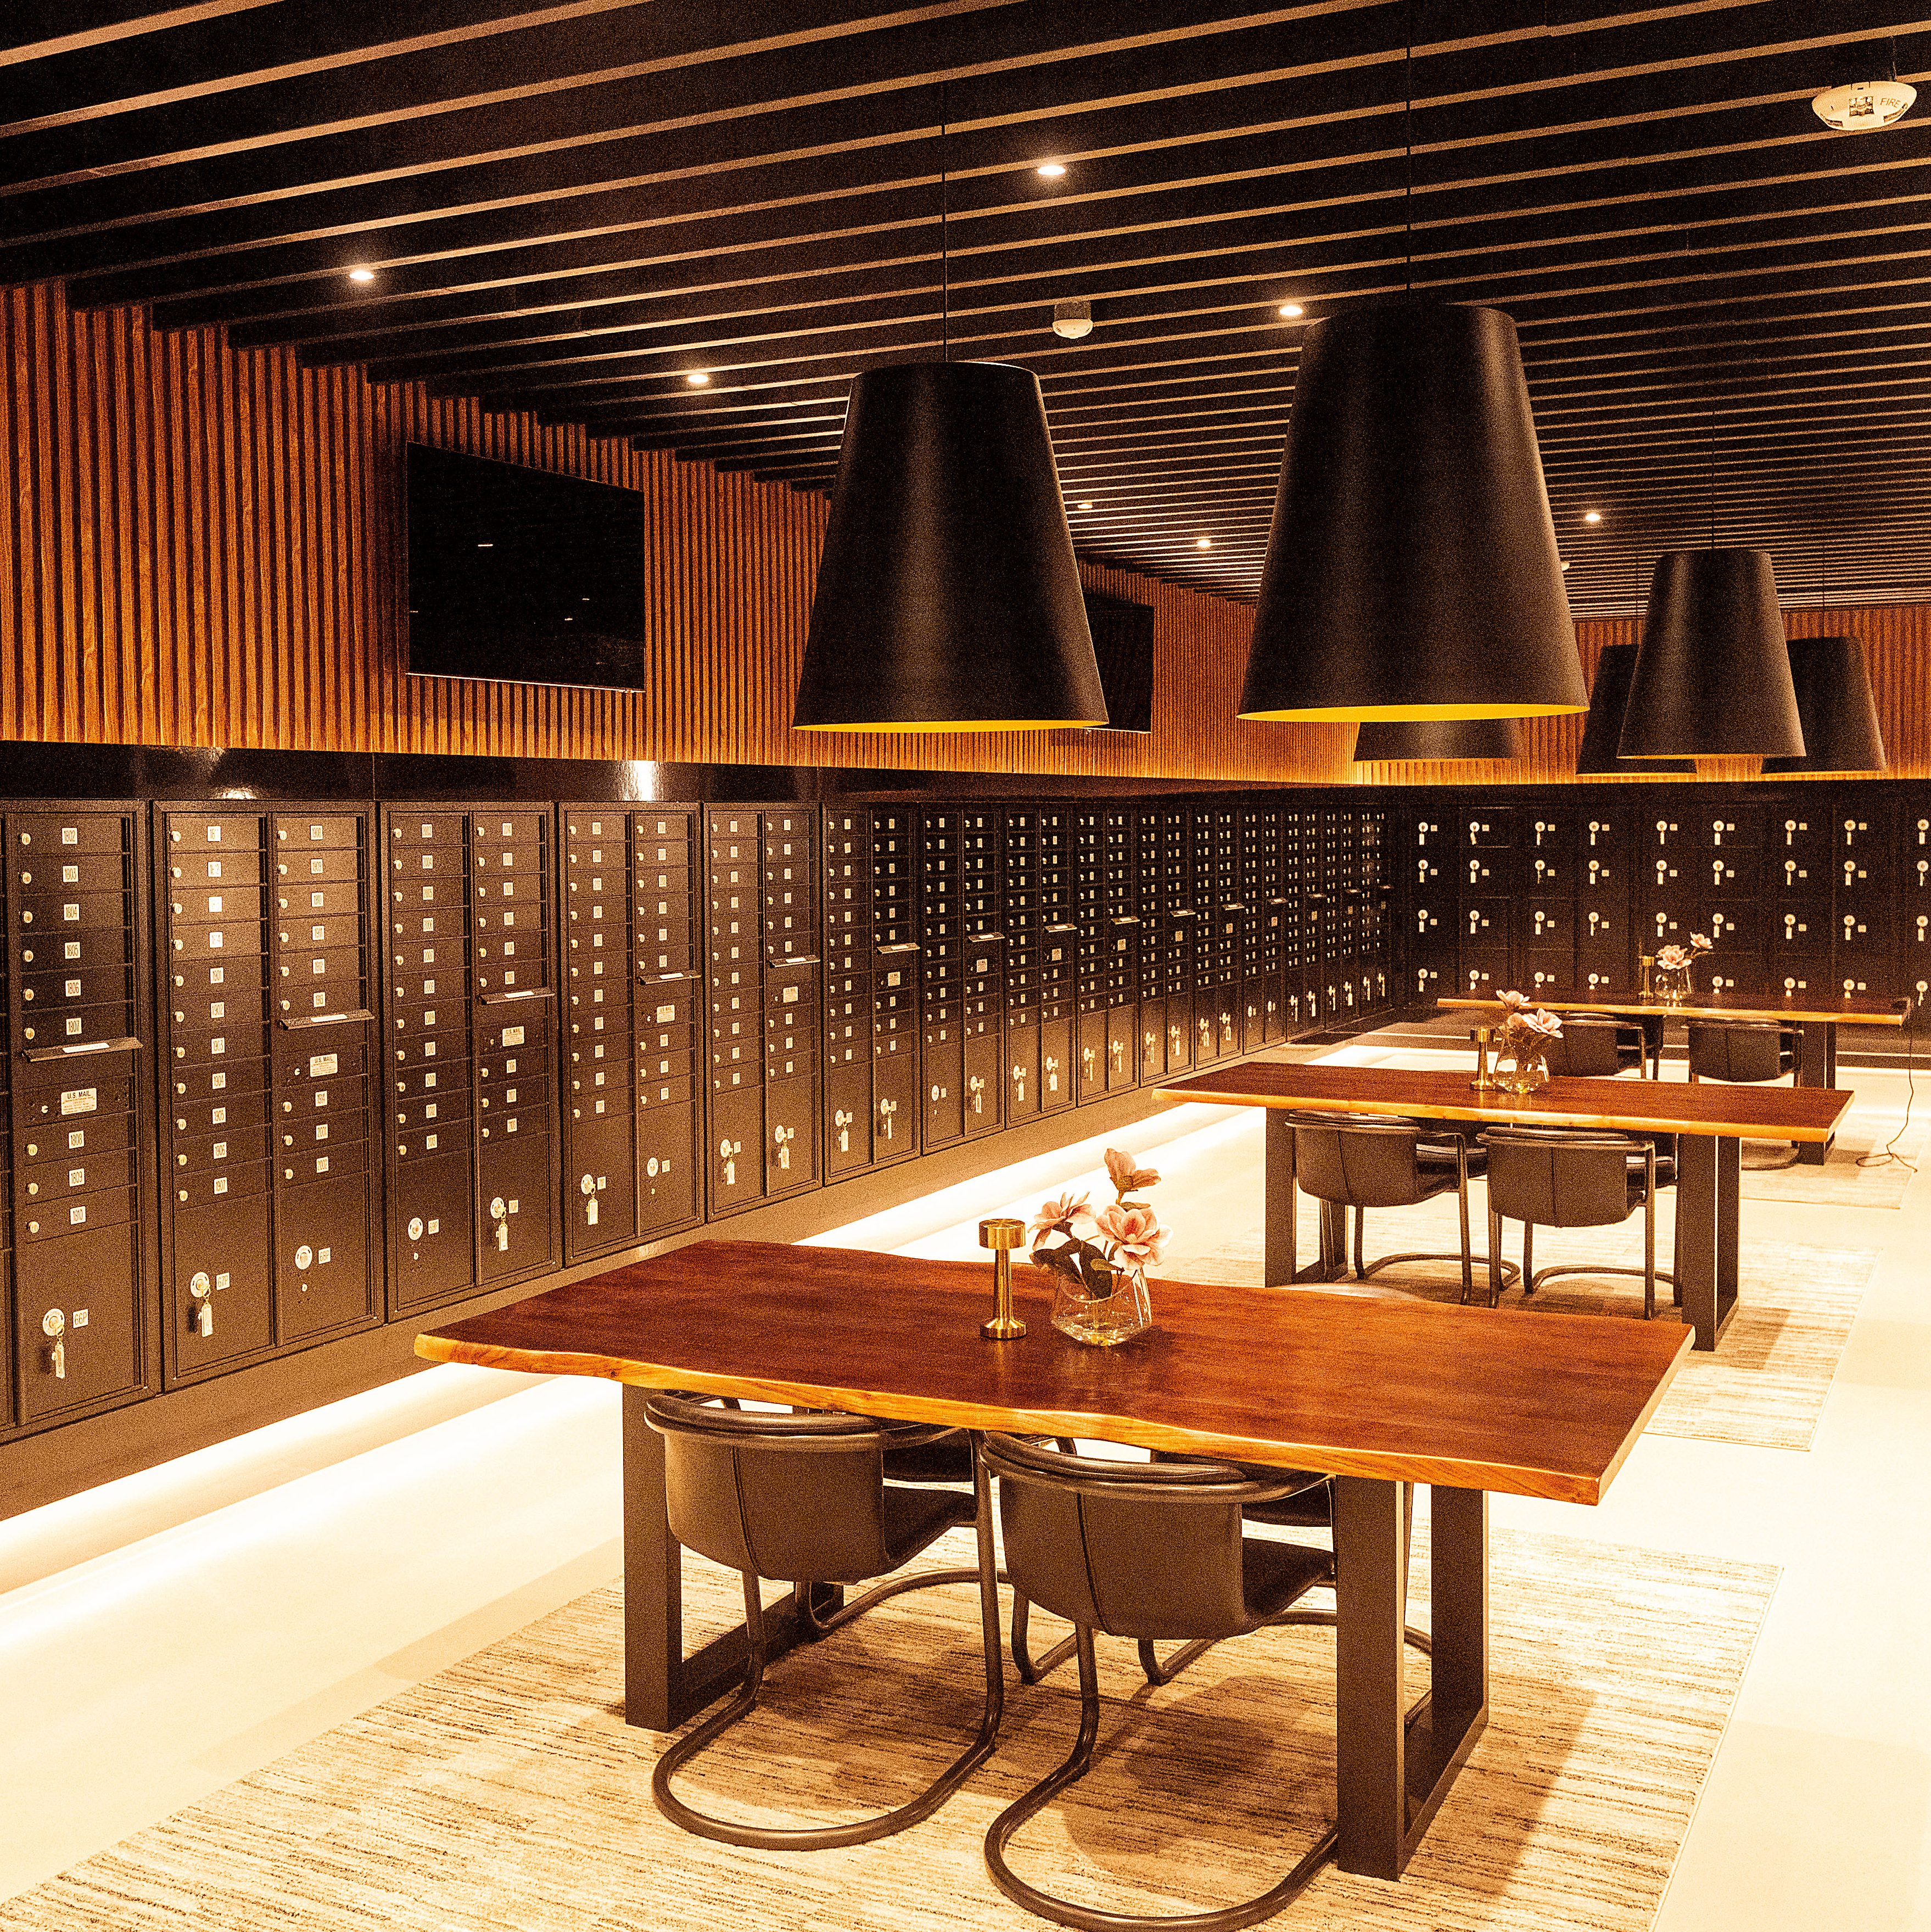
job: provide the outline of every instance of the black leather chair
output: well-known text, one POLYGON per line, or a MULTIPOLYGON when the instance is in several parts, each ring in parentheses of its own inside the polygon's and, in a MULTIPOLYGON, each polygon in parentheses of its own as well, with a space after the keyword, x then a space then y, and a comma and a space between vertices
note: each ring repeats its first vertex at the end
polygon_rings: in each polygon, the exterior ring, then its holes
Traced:
MULTIPOLYGON (((1654 1318, 1657 1280, 1674 1283, 1673 1276, 1656 1268, 1656 1198, 1659 1189, 1675 1181, 1675 1160, 1653 1143, 1619 1133, 1503 1126, 1486 1131, 1491 1255, 1500 1256, 1504 1219, 1523 1223, 1522 1279, 1526 1297, 1552 1277, 1576 1274, 1639 1275, 1645 1284, 1645 1319, 1654 1318), (1639 1207, 1645 1213, 1645 1264, 1641 1269, 1594 1264, 1533 1269, 1533 1236, 1535 1226, 1580 1227, 1621 1226, 1639 1207)), ((1491 1270, 1491 1305, 1499 1294, 1500 1280, 1491 1270)))
POLYGON ((1459 1260, 1464 1303, 1473 1299, 1474 1288, 1468 1186, 1470 1176, 1482 1173, 1486 1156, 1462 1135, 1435 1121, 1426 1126, 1402 1118, 1294 1111, 1286 1118, 1294 1135, 1297 1185, 1314 1198, 1354 1211, 1354 1266, 1357 1277, 1363 1280, 1385 1268, 1409 1262, 1459 1260), (1368 1264, 1365 1259, 1365 1214, 1368 1208, 1417 1205, 1452 1190, 1457 1194, 1460 1212, 1460 1252, 1402 1252, 1385 1256, 1368 1264))
POLYGON ((1645 1036, 1641 1024, 1610 1015, 1564 1014, 1561 1034, 1547 1042, 1546 1059, 1551 1075, 1583 1077, 1613 1077, 1630 1069, 1642 1070, 1647 1058, 1645 1036))
POLYGON ((655 1766, 652 1795, 666 1817, 697 1836, 763 1849, 792 1850, 850 1845, 887 1836, 929 1816, 992 1752, 1001 1715, 1003 1684, 988 1482, 980 1470, 969 1496, 949 1487, 907 1487, 885 1480, 887 1456, 924 1449, 957 1432, 830 1412, 747 1411, 700 1396, 654 1394, 646 1404, 649 1425, 664 1438, 668 1526, 678 1541, 742 1575, 748 1651, 745 1682, 732 1700, 668 1748, 655 1766), (980 1588, 985 1680, 983 1718, 973 1742, 918 1797, 882 1815, 843 1826, 772 1831, 697 1813, 673 1792, 672 1777, 756 1706, 767 1659, 760 1578, 793 1582, 799 1612, 821 1634, 839 1628, 886 1598, 909 1589, 973 1580, 980 1588), (828 1618, 815 1613, 813 1586, 886 1577, 922 1552, 947 1531, 972 1522, 978 1528, 978 1567, 927 1572, 882 1583, 828 1618))
POLYGON ((1149 1921, 1127 1918, 1058 1899, 1016 1876, 1006 1862, 1006 1846, 1023 1825, 1089 1770, 1100 1713, 1094 1637, 1096 1631, 1138 1641, 1144 1664, 1156 1640, 1183 1640, 1181 1650, 1148 1674, 1162 1683, 1216 1643, 1276 1623, 1333 1623, 1333 1613, 1296 1610, 1308 1591, 1333 1576, 1329 1552, 1244 1534, 1243 1509, 1284 1502, 1324 1480, 1299 1472, 1261 1472, 1219 1462, 1118 1461, 1070 1454, 1041 1442, 993 1434, 982 1445, 986 1467, 997 1476, 1007 1570, 1017 1590, 1074 1624, 1082 1702, 1078 1732, 1068 1759, 997 1817, 986 1834, 985 1854, 990 1874, 1004 1894, 1030 1911, 1062 1924, 1084 1928, 1193 1925, 1219 1932, 1255 1923, 1288 1904, 1333 1852, 1331 1829, 1281 1882, 1255 1899, 1219 1911, 1149 1921))
POLYGON ((1768 1083, 1795 1071, 1795 1041, 1793 1031, 1774 1021, 1696 1021, 1688 1028, 1689 1078, 1693 1082, 1707 1080, 1744 1083, 1768 1083))

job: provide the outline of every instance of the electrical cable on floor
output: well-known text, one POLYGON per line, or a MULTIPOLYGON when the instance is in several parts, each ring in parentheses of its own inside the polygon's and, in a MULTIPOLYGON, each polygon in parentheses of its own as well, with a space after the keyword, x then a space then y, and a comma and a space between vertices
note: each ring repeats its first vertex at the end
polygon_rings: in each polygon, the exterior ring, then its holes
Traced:
POLYGON ((1917 1163, 1894 1150, 1909 1128, 1915 1099, 1915 1036, 1907 1027, 1905 1030, 1907 1076, 1907 1106, 1899 1129, 1881 1148, 1874 1148, 1857 1157, 1856 1164, 1861 1168, 1895 1163, 1903 1166, 1912 1173, 1918 1172, 1917 1163))

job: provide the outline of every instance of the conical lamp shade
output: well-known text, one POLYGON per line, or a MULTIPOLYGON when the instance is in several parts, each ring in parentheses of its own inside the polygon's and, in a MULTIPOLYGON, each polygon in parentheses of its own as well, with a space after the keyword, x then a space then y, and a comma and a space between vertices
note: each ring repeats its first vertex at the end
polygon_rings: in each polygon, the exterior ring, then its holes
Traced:
POLYGON ((1308 329, 1300 359, 1240 713, 1258 719, 1405 721, 1582 712, 1588 704, 1513 322, 1492 308, 1406 303, 1332 317, 1308 329))
POLYGON ((1692 759, 1623 759, 1617 754, 1638 649, 1634 643, 1604 646, 1599 658, 1576 769, 1579 775, 1651 772, 1694 772, 1692 759))
POLYGON ((1360 728, 1353 755, 1355 762, 1401 761, 1509 760, 1521 757, 1520 730, 1513 718, 1485 718, 1363 722, 1360 728))
POLYGON ((1621 757, 1801 756, 1805 750, 1771 558, 1766 552, 1745 548, 1667 552, 1658 560, 1618 747, 1621 757))
POLYGON ((1766 759, 1765 772, 1843 774, 1881 772, 1887 769, 1885 749, 1862 642, 1852 636, 1792 638, 1788 650, 1806 752, 1801 758, 1766 759))
POLYGON ((793 720, 794 729, 884 731, 1035 729, 1104 724, 1108 722, 1036 377, 1015 365, 970 362, 913 363, 865 372, 853 381, 793 720))

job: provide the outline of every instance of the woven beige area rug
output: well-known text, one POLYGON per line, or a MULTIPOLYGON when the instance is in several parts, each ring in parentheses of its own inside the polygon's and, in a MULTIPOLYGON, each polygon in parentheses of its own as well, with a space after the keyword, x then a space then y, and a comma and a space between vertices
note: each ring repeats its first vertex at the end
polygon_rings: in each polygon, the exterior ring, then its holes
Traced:
MULTIPOLYGON (((620 1593, 601 1588, 0 1908, 9 1932, 947 1932, 1039 1925, 994 1890, 980 1850, 991 1816, 1063 1756, 1075 1731, 1078 1702, 1070 1667, 1031 1690, 1010 1680, 1002 1748, 949 1806, 911 1832, 870 1845, 804 1856, 755 1852, 690 1838, 659 1816, 647 1791, 659 1740, 621 1721, 620 1593)), ((1493 1538, 1492 1720, 1402 1882, 1322 1873, 1280 1922, 1316 1932, 1639 1932, 1651 1924, 1776 1583, 1774 1568, 1562 1538, 1498 1532, 1493 1538)), ((1279 1630, 1223 1644, 1165 1689, 1147 1690, 1125 1642, 1101 1640, 1105 1707, 1100 1754, 1087 1780, 1020 1834, 1015 1864, 1052 1889, 1109 1910, 1147 1913, 1201 1910, 1264 1890, 1309 1846, 1332 1815, 1333 1641, 1327 1631, 1279 1630)), ((959 1748, 976 1721, 976 1600, 971 1590, 949 1587, 899 1599, 775 1669, 769 1704, 688 1774, 682 1789, 700 1805, 766 1822, 824 1822, 900 1802, 959 1748)), ((738 1591, 736 1577, 686 1558, 694 1625, 722 1627, 738 1591)), ((970 1542, 955 1535, 938 1552, 944 1562, 969 1562, 970 1542)))
POLYGON ((1844 1207, 1894 1209, 1900 1208, 1921 1166, 1927 1132, 1915 1124, 1900 1133, 1897 1120, 1875 1118, 1861 1121, 1855 1111, 1822 1166, 1787 1165, 1789 1144, 1749 1140, 1743 1143, 1741 1191, 1746 1198, 1844 1207), (1900 1158, 1861 1165, 1861 1161, 1888 1149, 1900 1158))
MULTIPOLYGON (((1855 1317, 1879 1256, 1872 1250, 1828 1248, 1747 1236, 1740 1249, 1740 1304, 1714 1354, 1692 1353, 1648 1426, 1665 1435, 1796 1451, 1809 1449, 1855 1317)), ((1549 1282, 1526 1304, 1519 1285, 1504 1290, 1501 1307, 1641 1318, 1642 1282, 1628 1276, 1589 1274, 1549 1282)), ((1459 1234, 1452 1197, 1417 1208, 1369 1213, 1367 1259, 1396 1249, 1456 1251, 1459 1234)), ((1618 1229, 1537 1230, 1534 1252, 1537 1268, 1595 1262, 1634 1266, 1641 1262, 1641 1219, 1636 1216, 1618 1229)), ((1208 1246, 1170 1249, 1164 1270, 1177 1278, 1258 1285, 1262 1278, 1261 1236, 1254 1232, 1208 1246)), ((1462 1288, 1458 1263, 1408 1264, 1371 1277, 1371 1288, 1439 1300, 1459 1300, 1462 1288)), ((1315 1259, 1318 1234, 1311 1203, 1300 1227, 1303 1262, 1315 1259)), ((1477 1255, 1486 1254, 1486 1209, 1477 1190, 1472 1219, 1477 1255)), ((1658 1286, 1658 1321, 1679 1320, 1668 1285, 1658 1286)), ((1520 1260, 1520 1226, 1511 1223, 1504 1240, 1507 1258, 1520 1260)), ((1669 1269, 1671 1244, 1666 1226, 1659 1234, 1658 1264, 1669 1269)), ((1477 1294, 1486 1298, 1486 1270, 1477 1258, 1477 1294)))

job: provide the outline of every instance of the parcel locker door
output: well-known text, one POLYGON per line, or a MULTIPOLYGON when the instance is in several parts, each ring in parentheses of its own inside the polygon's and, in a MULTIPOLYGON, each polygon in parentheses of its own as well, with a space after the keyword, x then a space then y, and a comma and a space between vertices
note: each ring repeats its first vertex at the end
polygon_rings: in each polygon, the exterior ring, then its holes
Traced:
POLYGON ((279 1340, 285 1345, 303 1343, 367 1322, 375 1312, 369 1234, 370 1176, 364 1174, 284 1187, 276 1202, 276 1297, 279 1340))
POLYGON ((873 1078, 870 1046, 866 1045, 864 1058, 855 1064, 828 1070, 825 1080, 826 1147, 825 1164, 827 1180, 836 1180, 870 1164, 873 1078))
POLYGON ((174 1213, 172 1274, 164 1285, 172 1344, 170 1384, 195 1379, 271 1347, 275 1340, 268 1197, 262 1195, 174 1213))
POLYGON ((1003 1036, 997 1030, 969 1040, 965 1045, 963 1058, 964 1095, 962 1114, 966 1135, 974 1137, 997 1130, 1002 1124, 1000 1106, 1009 1077, 1003 1070, 1003 1036))
POLYGON ((489 1143, 479 1149, 477 1163, 477 1198, 481 1210, 481 1279, 486 1282, 513 1278, 551 1264, 555 1252, 550 1142, 547 1136, 527 1138, 520 1133, 515 1138, 489 1143))
POLYGON ((696 1107, 688 1104, 655 1108, 642 1115, 637 1124, 637 1218, 638 1237, 645 1240, 696 1220, 702 1209, 697 1182, 696 1107))
POLYGON ((765 1090, 765 1179, 767 1194, 775 1197, 820 1183, 818 1083, 810 1078, 772 1081, 765 1090))
POLYGON ((571 1123, 563 1181, 566 1259, 571 1262, 634 1243, 637 1236, 636 1150, 633 1120, 628 1115, 598 1120, 587 1118, 571 1123))
POLYGON ((911 1037, 907 1037, 900 1052, 874 1058, 872 1090, 872 1144, 874 1162, 881 1164, 906 1158, 917 1151, 920 1112, 919 1094, 919 1069, 911 1037))
POLYGON ((131 1221, 97 1228, 37 1244, 15 1243, 16 1354, 20 1382, 22 1422, 30 1426, 138 1389, 140 1384, 136 1231, 131 1221))
POLYGON ((1035 1023, 1009 1028, 1005 1036, 1004 1070, 1006 1119, 1013 1125, 1036 1116, 1042 1109, 1039 1075, 1040 1028, 1035 1023))
POLYGON ((1110 1091, 1138 1084, 1138 1004, 1110 1008, 1105 1016, 1106 1059, 1105 1085, 1110 1091))
POLYGON ((1075 1101, 1073 1056, 1074 1022, 1069 1017, 1042 1020, 1039 1028, 1039 1078, 1040 1112, 1049 1114, 1072 1106, 1075 1101))
POLYGON ((1157 1084, 1165 1075, 1166 1050, 1165 1021, 1167 1003, 1164 998, 1142 1000, 1138 1008, 1138 1060, 1140 1081, 1144 1084, 1157 1084))
POLYGON ((718 1216, 754 1204, 763 1197, 763 1093, 761 1087, 754 1085, 735 1092, 713 1091, 709 1110, 710 1123, 706 1156, 711 1215, 718 1216))
POLYGON ((463 1151, 396 1163, 389 1202, 390 1237, 394 1262, 391 1279, 397 1311, 431 1306, 463 1293, 471 1284, 474 1262, 470 1167, 465 1136, 463 1151))
POLYGON ((1077 1064, 1075 1069, 1078 1102, 1082 1104, 1102 1096, 1107 1087, 1108 1016, 1105 1010, 1080 1012, 1076 1024, 1077 1064))

